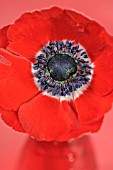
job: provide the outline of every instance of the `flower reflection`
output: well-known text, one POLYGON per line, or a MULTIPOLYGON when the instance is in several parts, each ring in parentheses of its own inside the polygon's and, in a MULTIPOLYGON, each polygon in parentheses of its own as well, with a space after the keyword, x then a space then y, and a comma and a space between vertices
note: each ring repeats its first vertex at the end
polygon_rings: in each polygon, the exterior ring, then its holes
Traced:
POLYGON ((95 156, 93 150, 92 144, 90 139, 88 136, 84 136, 75 140, 71 140, 66 142, 39 142, 31 138, 29 138, 22 151, 19 163, 18 162, 18 166, 16 170, 76 170, 95 170, 97 169, 96 166, 95 156))

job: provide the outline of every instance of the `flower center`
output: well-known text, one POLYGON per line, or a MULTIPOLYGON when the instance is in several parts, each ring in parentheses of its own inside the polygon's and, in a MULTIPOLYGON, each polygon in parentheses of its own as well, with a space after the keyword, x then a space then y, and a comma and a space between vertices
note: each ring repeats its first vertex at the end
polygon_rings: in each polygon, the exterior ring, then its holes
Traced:
POLYGON ((77 65, 75 61, 72 57, 67 54, 56 54, 56 55, 49 59, 48 63, 47 64, 48 71, 50 72, 50 76, 55 80, 60 81, 64 81, 68 79, 69 79, 70 76, 76 73, 77 69, 77 65))
POLYGON ((60 98, 60 101, 65 99, 70 100, 72 96, 74 99, 78 97, 88 87, 93 75, 93 64, 88 56, 88 55, 85 49, 79 44, 75 44, 74 41, 64 40, 62 41, 58 41, 50 42, 43 47, 37 54, 36 52, 36 59, 35 63, 32 64, 32 72, 34 76, 34 81, 38 88, 44 92, 42 93, 46 95, 55 96, 56 98, 60 98))

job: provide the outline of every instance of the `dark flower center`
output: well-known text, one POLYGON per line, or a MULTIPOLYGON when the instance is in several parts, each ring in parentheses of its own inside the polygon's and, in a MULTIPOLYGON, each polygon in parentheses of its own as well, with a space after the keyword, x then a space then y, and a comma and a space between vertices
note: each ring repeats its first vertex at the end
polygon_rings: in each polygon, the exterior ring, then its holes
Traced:
POLYGON ((50 93, 50 95, 55 96, 71 96, 71 92, 78 92, 74 94, 76 99, 79 95, 83 93, 79 90, 83 89, 84 90, 88 86, 91 79, 92 73, 92 64, 84 48, 79 44, 74 45, 74 41, 63 40, 65 41, 57 41, 51 42, 45 45, 36 55, 36 61, 33 65, 32 68, 32 72, 34 75, 34 79, 35 83, 38 87, 39 88, 47 93, 50 93))
POLYGON ((62 81, 69 79, 70 76, 76 73, 77 69, 77 65, 75 61, 72 57, 67 54, 56 54, 54 57, 50 58, 47 64, 48 70, 50 72, 50 76, 55 80, 62 81))

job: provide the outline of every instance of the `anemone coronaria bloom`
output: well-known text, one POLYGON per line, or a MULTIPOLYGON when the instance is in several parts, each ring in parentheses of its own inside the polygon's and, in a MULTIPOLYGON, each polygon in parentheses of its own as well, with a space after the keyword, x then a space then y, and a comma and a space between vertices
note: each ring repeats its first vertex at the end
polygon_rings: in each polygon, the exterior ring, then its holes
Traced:
POLYGON ((94 21, 72 10, 63 10, 56 7, 45 10, 25 13, 17 20, 12 24, 1 29, 0 32, 0 109, 2 119, 15 130, 28 133, 36 139, 39 140, 54 141, 52 140, 63 141, 77 137, 85 133, 98 131, 102 123, 105 113, 110 109, 113 98, 113 64, 112 60, 113 56, 113 42, 112 37, 108 35, 104 28, 94 21))

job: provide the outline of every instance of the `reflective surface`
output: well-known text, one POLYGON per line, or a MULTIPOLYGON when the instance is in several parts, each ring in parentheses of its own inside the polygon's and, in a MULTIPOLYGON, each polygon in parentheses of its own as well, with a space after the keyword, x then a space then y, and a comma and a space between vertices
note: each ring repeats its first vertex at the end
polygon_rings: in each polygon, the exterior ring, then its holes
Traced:
POLYGON ((38 142, 33 139, 29 138, 27 142, 23 148, 18 166, 16 170, 41 170, 97 170, 97 168, 94 154, 92 144, 89 137, 87 136, 85 136, 80 138, 73 140, 75 141, 61 142, 38 142))

